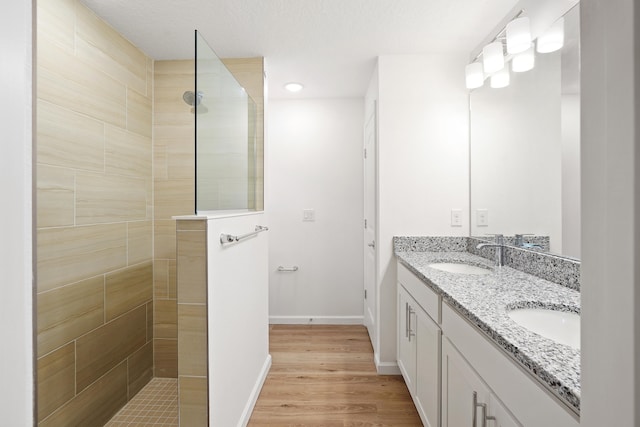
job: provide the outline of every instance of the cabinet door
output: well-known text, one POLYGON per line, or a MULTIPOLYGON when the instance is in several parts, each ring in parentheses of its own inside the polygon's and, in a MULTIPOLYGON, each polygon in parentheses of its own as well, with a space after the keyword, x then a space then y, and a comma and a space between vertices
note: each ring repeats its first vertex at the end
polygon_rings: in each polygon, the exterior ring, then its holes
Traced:
POLYGON ((440 381, 441 371, 440 366, 441 344, 441 331, 438 325, 420 308, 416 308, 415 312, 416 344, 416 384, 415 403, 425 426, 430 427, 440 426, 440 381))
POLYGON ((488 403, 490 392, 488 388, 453 346, 448 339, 442 339, 442 427, 482 427, 482 410, 474 403, 488 403), (472 424, 475 418, 476 423, 472 424))
POLYGON ((491 394, 489 402, 489 415, 494 417, 496 419, 489 422, 487 426, 496 427, 522 427, 522 424, 517 421, 515 417, 502 403, 494 394, 491 394))
POLYGON ((415 338, 415 328, 412 332, 412 326, 415 321, 412 307, 416 306, 413 300, 402 286, 398 283, 398 305, 397 309, 398 317, 398 340, 397 359, 399 368, 405 380, 407 386, 411 394, 415 395, 416 358, 415 338))

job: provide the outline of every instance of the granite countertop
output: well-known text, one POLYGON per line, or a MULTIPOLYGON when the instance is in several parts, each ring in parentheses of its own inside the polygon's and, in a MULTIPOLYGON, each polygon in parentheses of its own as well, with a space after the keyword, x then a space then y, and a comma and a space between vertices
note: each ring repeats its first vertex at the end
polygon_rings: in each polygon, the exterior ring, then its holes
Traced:
POLYGON ((580 406, 580 350, 547 339, 520 326, 507 316, 508 309, 523 307, 551 307, 565 311, 580 312, 580 293, 576 291, 509 267, 494 268, 491 261, 467 252, 409 252, 396 252, 399 261, 436 292, 460 314, 481 330, 488 337, 570 406, 579 412, 580 406), (485 275, 469 275, 444 272, 427 266, 435 262, 457 262, 493 268, 493 273, 485 275))

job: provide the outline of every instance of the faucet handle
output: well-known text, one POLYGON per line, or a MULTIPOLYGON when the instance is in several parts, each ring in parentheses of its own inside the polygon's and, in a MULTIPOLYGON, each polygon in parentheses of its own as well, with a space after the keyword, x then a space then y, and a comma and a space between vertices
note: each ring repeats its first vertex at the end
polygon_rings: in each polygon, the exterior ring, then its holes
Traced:
POLYGON ((504 235, 499 233, 486 233, 487 236, 494 236, 494 241, 496 244, 503 245, 504 243, 504 235))

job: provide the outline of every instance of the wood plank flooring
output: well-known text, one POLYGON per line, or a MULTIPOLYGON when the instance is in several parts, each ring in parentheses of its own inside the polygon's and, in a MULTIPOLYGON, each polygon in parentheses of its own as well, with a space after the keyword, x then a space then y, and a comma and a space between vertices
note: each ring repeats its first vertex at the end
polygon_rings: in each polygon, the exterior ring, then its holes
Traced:
POLYGON ((273 358, 273 363, 252 415, 249 426, 258 427, 271 426, 275 427, 294 426, 423 426, 402 377, 398 376, 378 376, 375 369, 372 349, 365 326, 305 325, 271 325, 270 330, 270 353, 273 358))

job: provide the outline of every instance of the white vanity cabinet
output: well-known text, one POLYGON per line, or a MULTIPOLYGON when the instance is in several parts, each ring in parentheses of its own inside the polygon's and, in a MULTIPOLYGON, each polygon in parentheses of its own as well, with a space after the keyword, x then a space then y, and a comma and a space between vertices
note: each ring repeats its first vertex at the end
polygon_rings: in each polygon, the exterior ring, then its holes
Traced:
POLYGON ((445 336, 442 343, 442 427, 457 427, 464 426, 483 427, 487 426, 498 427, 518 427, 522 426, 493 393, 489 387, 454 347, 445 336))
POLYGON ((441 346, 441 329, 432 317, 439 318, 439 297, 404 267, 400 265, 398 277, 398 295, 397 299, 398 307, 398 364, 422 421, 425 426, 436 427, 440 425, 440 368, 441 346))
POLYGON ((535 427, 579 427, 579 417, 563 402, 544 387, 501 349, 447 303, 442 302, 441 297, 403 265, 398 263, 397 305, 398 345, 397 350, 398 364, 424 425, 431 427, 514 427, 518 426, 535 427))

